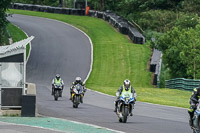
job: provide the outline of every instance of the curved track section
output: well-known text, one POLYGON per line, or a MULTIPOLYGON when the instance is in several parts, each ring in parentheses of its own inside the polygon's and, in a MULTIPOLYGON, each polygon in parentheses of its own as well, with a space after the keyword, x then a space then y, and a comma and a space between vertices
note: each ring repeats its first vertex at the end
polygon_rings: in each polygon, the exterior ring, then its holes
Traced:
POLYGON ((37 89, 37 104, 38 112, 43 115, 61 118, 100 126, 129 133, 188 133, 192 131, 188 125, 188 117, 186 109, 169 107, 137 102, 133 113, 133 117, 129 117, 127 123, 119 123, 117 117, 113 112, 114 105, 112 104, 116 98, 88 90, 84 99, 84 104, 80 105, 78 109, 74 109, 71 102, 69 100, 69 87, 76 76, 80 76, 84 79, 89 71, 90 65, 90 46, 88 38, 83 33, 72 27, 56 21, 41 18, 19 15, 12 15, 14 16, 8 19, 13 23, 21 28, 30 35, 34 35, 36 37, 32 42, 32 52, 27 65, 27 81, 30 82, 36 83, 37 89), (60 101, 54 101, 52 96, 50 95, 51 91, 51 81, 56 73, 60 73, 65 82, 65 88, 63 97, 58 100, 60 101))

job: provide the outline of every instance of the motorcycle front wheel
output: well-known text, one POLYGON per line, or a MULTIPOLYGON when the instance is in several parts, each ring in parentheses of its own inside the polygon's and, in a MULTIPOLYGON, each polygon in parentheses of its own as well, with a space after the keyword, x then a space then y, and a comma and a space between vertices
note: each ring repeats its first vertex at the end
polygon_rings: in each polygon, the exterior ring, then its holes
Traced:
POLYGON ((128 111, 128 108, 126 106, 123 110, 122 115, 123 113, 122 122, 125 123, 127 122, 128 111))
POLYGON ((59 91, 57 90, 55 90, 54 99, 56 102, 58 99, 59 95, 59 91))
POLYGON ((79 103, 80 101, 80 97, 79 96, 75 96, 73 102, 73 108, 78 108, 79 103))

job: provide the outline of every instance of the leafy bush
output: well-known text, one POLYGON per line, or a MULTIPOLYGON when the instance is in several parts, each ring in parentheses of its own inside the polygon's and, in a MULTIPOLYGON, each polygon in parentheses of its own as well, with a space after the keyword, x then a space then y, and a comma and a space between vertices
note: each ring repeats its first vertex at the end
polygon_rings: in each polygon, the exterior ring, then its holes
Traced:
POLYGON ((200 7, 200 1, 198 0, 184 0, 181 4, 182 9, 184 12, 191 13, 198 13, 196 14, 200 15, 200 9, 199 11, 200 7))
POLYGON ((160 32, 164 32, 172 28, 173 27, 176 20, 176 13, 172 12, 174 11, 160 10, 153 10, 149 11, 146 11, 141 13, 140 16, 140 20, 139 18, 136 22, 145 30, 152 30, 160 32))
POLYGON ((199 18, 197 14, 190 14, 192 13, 189 14, 181 13, 180 17, 178 18, 175 24, 175 26, 180 26, 178 27, 186 29, 191 28, 195 28, 198 23, 199 25, 200 21, 199 18))

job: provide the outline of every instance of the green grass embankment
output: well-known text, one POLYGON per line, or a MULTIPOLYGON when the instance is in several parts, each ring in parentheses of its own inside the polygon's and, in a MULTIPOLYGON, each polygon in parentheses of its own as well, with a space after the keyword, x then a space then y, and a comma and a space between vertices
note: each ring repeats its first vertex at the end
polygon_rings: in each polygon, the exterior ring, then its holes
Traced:
MULTIPOLYGON (((13 41, 13 43, 16 42, 20 41, 27 38, 26 34, 20 29, 14 25, 10 23, 7 25, 7 28, 13 41)), ((30 45, 28 44, 26 48, 26 50, 27 48, 26 53, 27 58, 30 50, 30 45)))
POLYGON ((91 89, 112 95, 114 95, 117 90, 126 78, 130 79, 134 88, 135 88, 138 95, 138 101, 150 102, 152 103, 183 107, 188 107, 188 100, 190 96, 190 92, 178 90, 164 89, 153 88, 150 82, 151 80, 151 74, 148 69, 147 65, 151 54, 151 51, 148 45, 142 45, 134 44, 125 36, 116 31, 113 27, 103 20, 96 18, 89 17, 85 16, 78 16, 38 12, 19 10, 13 10, 13 9, 8 12, 10 13, 21 14, 25 15, 42 17, 59 20, 60 21, 71 24, 85 32, 91 39, 93 43, 93 61, 93 69, 91 75, 86 83, 86 87, 91 89))

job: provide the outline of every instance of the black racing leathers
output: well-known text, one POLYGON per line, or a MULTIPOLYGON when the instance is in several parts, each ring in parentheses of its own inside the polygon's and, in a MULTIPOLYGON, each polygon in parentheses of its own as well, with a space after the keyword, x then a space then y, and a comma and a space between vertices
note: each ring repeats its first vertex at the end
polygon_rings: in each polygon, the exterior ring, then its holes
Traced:
POLYGON ((190 109, 189 107, 188 112, 190 116, 190 124, 192 127, 192 119, 194 115, 194 112, 196 108, 196 104, 197 104, 200 97, 200 87, 198 87, 194 89, 190 99, 190 103, 189 101, 190 105, 190 109))
POLYGON ((83 97, 85 92, 86 92, 86 88, 84 87, 85 85, 82 81, 78 82, 76 81, 74 82, 73 82, 71 87, 70 88, 70 101, 72 98, 73 88, 78 84, 82 85, 83 87, 83 97))

